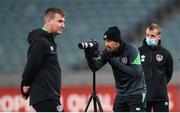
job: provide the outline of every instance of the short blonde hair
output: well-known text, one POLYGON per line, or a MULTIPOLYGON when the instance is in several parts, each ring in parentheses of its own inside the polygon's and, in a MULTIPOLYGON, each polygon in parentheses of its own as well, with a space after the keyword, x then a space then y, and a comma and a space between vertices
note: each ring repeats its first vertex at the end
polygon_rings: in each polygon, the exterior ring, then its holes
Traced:
POLYGON ((147 29, 152 30, 157 29, 159 31, 157 32, 159 36, 161 33, 161 29, 159 25, 154 23, 153 23, 147 27, 147 29))
POLYGON ((55 15, 55 13, 57 13, 61 15, 62 17, 66 16, 66 13, 62 10, 58 8, 52 7, 50 8, 48 8, 45 12, 44 17, 45 21, 47 18, 53 19, 55 15))

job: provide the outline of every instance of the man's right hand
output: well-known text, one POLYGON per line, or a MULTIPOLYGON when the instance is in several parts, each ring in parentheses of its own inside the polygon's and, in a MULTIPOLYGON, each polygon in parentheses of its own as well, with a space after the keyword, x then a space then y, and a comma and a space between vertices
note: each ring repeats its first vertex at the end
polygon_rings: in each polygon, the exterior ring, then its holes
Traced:
POLYGON ((23 98, 26 99, 30 96, 29 95, 30 86, 23 86, 21 90, 22 92, 23 98))
POLYGON ((30 88, 30 86, 23 86, 23 93, 28 93, 28 92, 30 88))

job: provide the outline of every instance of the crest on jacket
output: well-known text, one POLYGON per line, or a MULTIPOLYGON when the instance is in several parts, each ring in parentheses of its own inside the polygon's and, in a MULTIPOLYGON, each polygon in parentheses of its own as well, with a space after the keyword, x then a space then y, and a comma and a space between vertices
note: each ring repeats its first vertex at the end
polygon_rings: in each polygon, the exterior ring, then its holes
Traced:
POLYGON ((124 58, 121 58, 121 62, 124 64, 127 64, 128 62, 127 58, 126 57, 122 57, 124 58))
POLYGON ((156 55, 156 60, 160 62, 163 60, 163 56, 159 54, 156 55))

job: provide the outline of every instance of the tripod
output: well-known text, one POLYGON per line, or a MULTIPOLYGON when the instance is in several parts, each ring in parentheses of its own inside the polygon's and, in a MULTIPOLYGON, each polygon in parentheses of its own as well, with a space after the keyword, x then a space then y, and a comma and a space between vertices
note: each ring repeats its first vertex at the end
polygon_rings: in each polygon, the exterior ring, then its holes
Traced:
POLYGON ((94 71, 93 73, 93 90, 92 94, 89 99, 88 102, 88 103, 85 109, 85 112, 87 112, 87 110, 90 104, 92 99, 93 99, 94 107, 94 112, 97 112, 97 105, 98 105, 100 112, 104 112, 103 111, 99 98, 96 93, 96 86, 95 88, 96 84, 96 76, 95 78, 96 75, 94 71))

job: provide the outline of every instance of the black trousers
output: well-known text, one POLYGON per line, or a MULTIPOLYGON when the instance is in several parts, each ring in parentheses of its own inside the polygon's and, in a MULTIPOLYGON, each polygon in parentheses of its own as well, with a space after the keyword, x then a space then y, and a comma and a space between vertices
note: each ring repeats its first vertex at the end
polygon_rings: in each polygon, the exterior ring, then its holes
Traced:
POLYGON ((148 112, 154 111, 155 112, 169 112, 169 101, 167 100, 165 101, 161 101, 151 102, 147 101, 147 105, 146 110, 148 112))
POLYGON ((113 109, 114 112, 144 112, 145 110, 146 105, 144 104, 146 104, 145 99, 145 95, 143 94, 137 94, 135 95, 124 96, 120 96, 116 95, 114 102, 113 109))
POLYGON ((63 112, 64 111, 62 106, 60 102, 60 100, 56 99, 47 99, 49 100, 45 100, 32 105, 33 107, 36 111, 37 112, 63 112))

